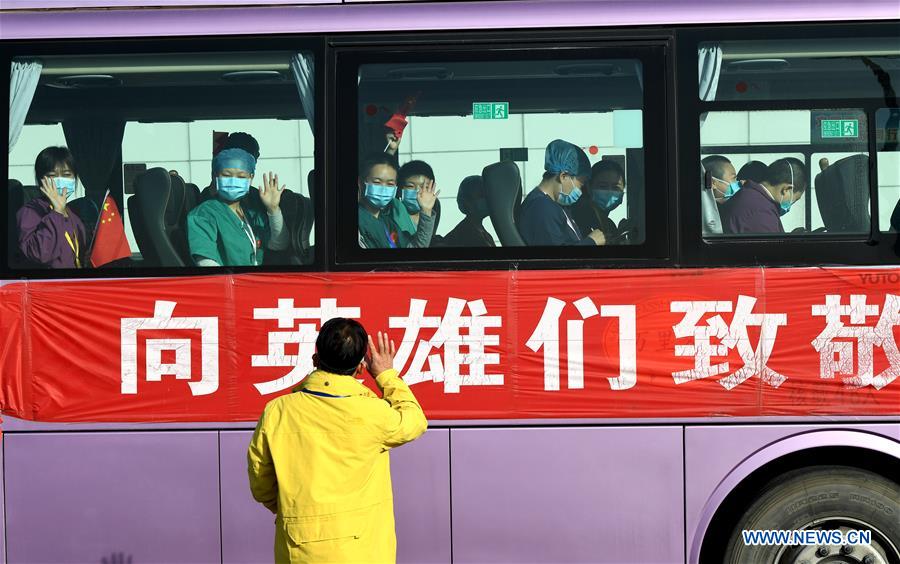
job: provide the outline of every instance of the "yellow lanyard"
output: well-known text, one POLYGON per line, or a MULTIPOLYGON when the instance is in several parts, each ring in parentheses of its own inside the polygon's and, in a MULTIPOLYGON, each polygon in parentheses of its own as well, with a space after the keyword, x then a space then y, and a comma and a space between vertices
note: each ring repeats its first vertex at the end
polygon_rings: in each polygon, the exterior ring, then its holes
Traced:
POLYGON ((75 267, 77 268, 81 268, 81 265, 79 255, 79 245, 78 241, 77 232, 71 235, 67 230, 65 236, 67 242, 72 250, 74 255, 75 267))

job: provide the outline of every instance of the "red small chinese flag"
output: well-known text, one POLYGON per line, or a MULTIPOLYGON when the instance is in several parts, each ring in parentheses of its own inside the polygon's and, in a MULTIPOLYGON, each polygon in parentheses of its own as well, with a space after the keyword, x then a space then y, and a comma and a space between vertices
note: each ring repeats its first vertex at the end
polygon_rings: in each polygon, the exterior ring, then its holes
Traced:
POLYGON ((400 140, 405 129, 408 124, 407 117, 414 107, 420 93, 416 93, 415 95, 407 97, 397 110, 385 124, 385 127, 392 130, 397 139, 400 140))
POLYGON ((95 234, 93 247, 91 253, 90 262, 93 267, 98 267, 116 260, 131 257, 131 251, 126 236, 123 221, 114 199, 107 192, 95 234))
POLYGON ((408 122, 404 115, 396 113, 385 123, 385 127, 391 130, 399 141, 400 140, 404 130, 408 123, 408 122))

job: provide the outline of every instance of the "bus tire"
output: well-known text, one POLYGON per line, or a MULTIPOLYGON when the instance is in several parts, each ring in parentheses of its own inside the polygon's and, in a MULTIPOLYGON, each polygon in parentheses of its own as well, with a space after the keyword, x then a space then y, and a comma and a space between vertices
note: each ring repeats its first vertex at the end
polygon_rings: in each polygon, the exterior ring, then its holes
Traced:
POLYGON ((836 548, 745 545, 742 534, 743 530, 850 529, 872 530, 872 542, 870 546, 851 547, 852 562, 862 562, 867 555, 872 556, 869 561, 900 564, 900 484, 872 472, 845 466, 816 466, 797 469, 776 477, 766 484, 738 522, 729 539, 723 560, 726 564, 798 564, 802 562, 816 563, 836 556, 836 548), (828 549, 830 554, 815 553, 828 549))

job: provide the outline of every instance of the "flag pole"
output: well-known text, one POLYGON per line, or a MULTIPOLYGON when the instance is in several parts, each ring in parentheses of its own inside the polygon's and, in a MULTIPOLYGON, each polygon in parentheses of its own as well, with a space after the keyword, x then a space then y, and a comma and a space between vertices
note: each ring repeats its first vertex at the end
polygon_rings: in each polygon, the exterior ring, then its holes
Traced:
POLYGON ((110 194, 108 187, 101 202, 97 221, 94 227, 93 234, 89 248, 85 257, 89 262, 91 257, 93 249, 94 244, 97 238, 98 231, 103 217, 104 207, 108 198, 110 194))

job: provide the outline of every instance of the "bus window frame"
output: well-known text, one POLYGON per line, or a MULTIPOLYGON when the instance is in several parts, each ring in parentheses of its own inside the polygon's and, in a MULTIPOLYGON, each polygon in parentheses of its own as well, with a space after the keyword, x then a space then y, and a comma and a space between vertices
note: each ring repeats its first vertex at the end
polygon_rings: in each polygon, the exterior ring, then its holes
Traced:
MULTIPOLYGON (((827 264, 860 265, 897 264, 900 260, 900 241, 896 233, 878 232, 877 166, 874 118, 878 107, 896 108, 884 98, 820 98, 804 100, 701 101, 698 94, 699 75, 697 61, 699 44, 735 40, 859 38, 877 36, 897 36, 898 22, 835 23, 773 24, 682 28, 677 31, 677 63, 679 70, 676 89, 679 101, 678 124, 678 214, 680 222, 678 232, 679 262, 685 266, 815 266, 827 264), (702 113, 722 111, 775 111, 776 110, 858 109, 864 112, 869 123, 866 150, 869 155, 870 228, 867 234, 786 234, 776 237, 753 236, 739 237, 702 237, 700 192, 702 183, 699 167, 701 155, 708 153, 701 144, 699 120, 702 113)), ((793 153, 825 153, 825 145, 789 145, 793 153)), ((811 163, 808 191, 813 187, 818 168, 817 163, 811 163)), ((731 152, 750 153, 745 147, 733 146, 731 152)), ((779 147, 775 143, 753 148, 779 147)), ((839 151, 841 146, 835 143, 834 150, 839 151)), ((811 211, 811 199, 806 209, 811 211)))
MULTIPOLYGON (((215 36, 89 39, 14 40, 0 42, 0 63, 9 67, 13 59, 60 55, 153 55, 173 53, 202 53, 280 51, 305 52, 313 54, 315 73, 315 116, 325 116, 324 92, 326 81, 326 37, 322 35, 280 35, 266 36, 215 36)), ((279 265, 204 267, 188 265, 182 267, 166 266, 149 266, 67 269, 29 268, 11 268, 8 255, 8 238, 16 236, 14 227, 7 225, 0 246, 0 279, 85 279, 105 277, 120 278, 175 277, 206 275, 250 274, 268 272, 320 272, 326 269, 328 246, 325 235, 323 175, 317 174, 312 189, 314 208, 314 229, 312 233, 314 252, 311 263, 304 265, 279 265)), ((314 170, 325 170, 325 120, 319 117, 314 125, 314 170)), ((7 218, 9 199, 3 196, 0 200, 0 211, 7 218)), ((7 173, 8 181, 9 160, 8 152, 1 157, 0 164, 7 173)), ((173 114, 173 122, 184 116, 173 114)), ((236 120, 255 116, 233 116, 236 120)), ((295 102, 300 109, 299 95, 295 102)), ((8 77, 4 88, 9 89, 8 77)))
MULTIPOLYGON (((500 32, 493 34, 473 34, 472 42, 461 46, 458 33, 451 42, 445 34, 421 34, 413 36, 355 36, 332 42, 335 95, 328 98, 335 108, 358 108, 357 78, 360 65, 424 60, 432 63, 471 60, 478 62, 512 60, 511 52, 517 61, 539 58, 559 58, 636 59, 641 61, 644 85, 642 102, 645 163, 659 163, 644 166, 645 203, 650 186, 666 186, 667 180, 669 146, 665 141, 651 146, 647 139, 668 139, 668 89, 670 85, 670 39, 655 33, 632 33, 623 38, 599 32, 574 34, 570 40, 548 43, 550 30, 540 30, 544 33, 500 32)), ((643 244, 599 247, 516 247, 470 248, 433 247, 425 249, 360 249, 358 245, 356 191, 329 190, 329 202, 339 214, 353 218, 348 221, 335 221, 329 234, 335 246, 331 268, 336 271, 373 270, 500 270, 512 268, 554 269, 623 266, 663 266, 671 261, 669 204, 645 206, 644 213, 647 230, 643 244)), ((334 186, 355 186, 359 135, 356 111, 335 111, 329 146, 334 151, 328 159, 334 186), (339 155, 353 155, 349 161, 339 155)), ((535 186, 523 184, 523 197, 535 186)), ((669 198, 664 189, 653 198, 669 198)))

